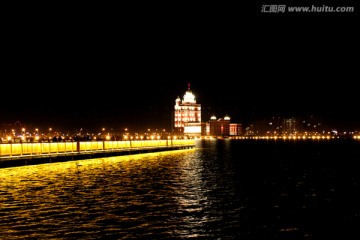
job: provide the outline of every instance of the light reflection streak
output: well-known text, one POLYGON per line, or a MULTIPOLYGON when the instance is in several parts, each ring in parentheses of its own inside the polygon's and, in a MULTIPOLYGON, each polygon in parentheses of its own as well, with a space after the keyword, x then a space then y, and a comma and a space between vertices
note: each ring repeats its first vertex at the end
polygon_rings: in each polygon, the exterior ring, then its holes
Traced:
MULTIPOLYGON (((177 162, 172 162, 173 159, 180 159, 182 155, 191 155, 196 149, 183 149, 181 150, 103 158, 25 166, 0 169, 0 202, 2 207, 1 211, 6 212, 5 218, 0 218, 0 223, 7 229, 6 233, 9 238, 14 234, 26 231, 37 232, 41 237, 54 238, 61 236, 65 233, 74 233, 82 230, 100 232, 105 222, 110 224, 109 229, 116 229, 119 233, 124 223, 139 228, 144 225, 144 219, 152 217, 165 220, 173 210, 171 199, 173 192, 168 190, 168 184, 174 184, 174 174, 168 175, 173 167, 177 171, 177 162), (20 229, 19 226, 26 226, 26 229, 20 229), (37 226, 32 226, 29 221, 33 222, 37 226)), ((152 228, 156 227, 157 221, 147 223, 152 228)))
POLYGON ((209 220, 204 208, 208 206, 210 203, 206 195, 206 191, 202 177, 202 171, 204 171, 202 163, 199 159, 198 152, 194 154, 185 156, 179 167, 182 170, 179 177, 178 185, 173 189, 175 192, 175 198, 178 203, 178 209, 177 209, 182 228, 176 228, 176 235, 191 237, 200 237, 201 233, 196 233, 197 230, 204 228, 203 224, 209 220))

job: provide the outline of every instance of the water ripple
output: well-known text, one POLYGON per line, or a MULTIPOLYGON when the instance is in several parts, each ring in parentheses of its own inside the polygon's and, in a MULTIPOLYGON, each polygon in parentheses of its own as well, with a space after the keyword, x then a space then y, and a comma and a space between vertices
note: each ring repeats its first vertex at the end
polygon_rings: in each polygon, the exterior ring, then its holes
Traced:
MULTIPOLYGON (((326 161, 329 157, 328 149, 320 156, 313 148, 276 145, 256 145, 263 150, 254 151, 253 143, 235 143, 228 141, 204 141, 194 149, 94 159, 0 169, 0 229, 3 239, 185 239, 189 238, 204 239, 280 239, 325 236, 320 230, 337 225, 329 220, 340 219, 336 223, 344 222, 340 227, 347 230, 360 219, 359 200, 354 194, 360 190, 360 170, 354 166, 350 169, 333 162, 326 161), (344 210, 338 210, 346 204, 344 210)), ((343 157, 349 162, 359 160, 358 145, 353 149, 346 149, 353 152, 343 157)))

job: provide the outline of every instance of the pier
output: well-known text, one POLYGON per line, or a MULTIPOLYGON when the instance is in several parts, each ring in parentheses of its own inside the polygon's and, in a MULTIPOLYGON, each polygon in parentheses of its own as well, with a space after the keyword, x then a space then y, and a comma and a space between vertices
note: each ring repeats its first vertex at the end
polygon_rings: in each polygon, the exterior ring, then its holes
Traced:
POLYGON ((12 143, 0 144, 0 168, 18 166, 67 161, 94 158, 106 157, 155 152, 192 148, 195 146, 195 139, 170 139, 168 140, 150 140, 128 141, 101 141, 67 142, 49 142, 27 143, 12 143))

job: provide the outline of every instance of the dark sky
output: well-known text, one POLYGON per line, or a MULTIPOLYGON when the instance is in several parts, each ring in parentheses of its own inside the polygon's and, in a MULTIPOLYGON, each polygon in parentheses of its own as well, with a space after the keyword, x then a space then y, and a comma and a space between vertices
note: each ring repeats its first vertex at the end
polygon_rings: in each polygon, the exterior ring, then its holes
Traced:
POLYGON ((1 93, 0 123, 10 123, 17 120, 32 126, 57 126, 68 129, 86 128, 98 129, 102 127, 139 129, 144 128, 171 128, 171 116, 176 97, 184 95, 188 82, 202 108, 203 121, 207 121, 212 114, 221 117, 227 114, 236 122, 247 124, 255 120, 275 116, 320 116, 336 126, 350 126, 360 129, 358 74, 359 41, 353 15, 288 15, 278 16, 261 15, 253 6, 249 7, 245 5, 241 11, 228 7, 218 9, 214 7, 208 9, 182 6, 180 10, 171 6, 164 10, 147 11, 146 7, 132 9, 129 14, 126 8, 106 13, 107 9, 57 14, 53 16, 51 11, 44 16, 31 15, 31 18, 9 18, 3 45, 1 93))

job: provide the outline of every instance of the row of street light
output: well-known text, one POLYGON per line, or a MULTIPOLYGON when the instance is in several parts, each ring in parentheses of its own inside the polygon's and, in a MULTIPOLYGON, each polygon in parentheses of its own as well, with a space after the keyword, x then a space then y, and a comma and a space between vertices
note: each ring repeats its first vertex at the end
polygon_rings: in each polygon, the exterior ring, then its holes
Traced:
POLYGON ((19 132, 12 128, 10 134, 6 131, 2 132, 1 131, 0 142, 4 143, 13 142, 49 142, 72 141, 105 141, 136 140, 157 140, 176 139, 189 138, 187 137, 173 135, 165 131, 165 129, 159 132, 157 128, 153 133, 150 128, 144 133, 131 133, 127 127, 122 131, 114 131, 112 128, 110 131, 106 131, 106 127, 102 127, 100 132, 96 134, 85 131, 82 127, 76 132, 72 134, 70 133, 63 133, 60 131, 53 131, 53 128, 48 128, 48 133, 41 133, 39 128, 35 128, 33 132, 26 131, 26 128, 21 128, 19 132))

